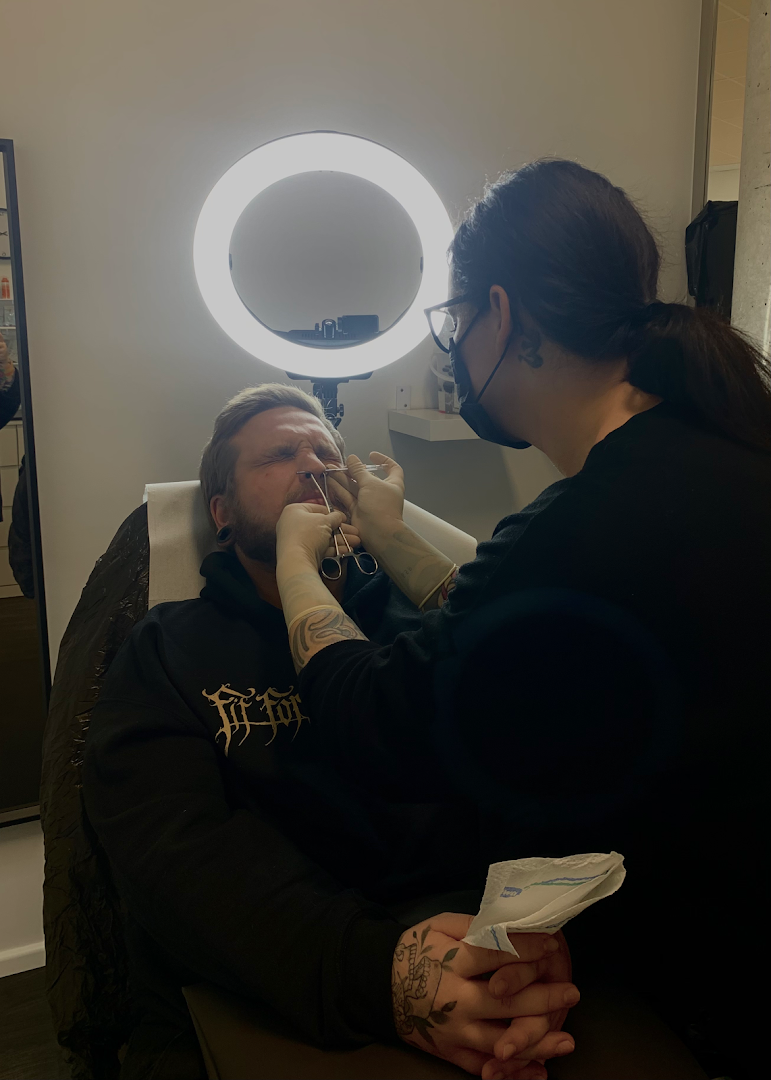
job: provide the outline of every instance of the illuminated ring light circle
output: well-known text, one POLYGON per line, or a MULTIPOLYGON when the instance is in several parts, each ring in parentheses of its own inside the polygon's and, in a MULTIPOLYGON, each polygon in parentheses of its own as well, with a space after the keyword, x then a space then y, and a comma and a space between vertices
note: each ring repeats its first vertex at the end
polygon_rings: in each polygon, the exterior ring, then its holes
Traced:
POLYGON ((344 378, 374 371, 398 360, 418 345, 429 332, 423 309, 446 300, 448 277, 446 251, 453 234, 451 221, 442 201, 425 178, 407 161, 384 146, 363 138, 340 133, 319 131, 283 137, 257 148, 235 163, 217 182, 204 203, 196 226, 193 249, 195 276, 204 301, 221 328, 246 351, 273 366, 311 378, 344 378), (249 203, 267 188, 291 176, 312 171, 344 172, 375 184, 396 199, 414 223, 422 247, 423 267, 420 287, 409 309, 395 324, 377 338, 360 344, 337 348, 313 349, 278 336, 253 316, 240 299, 231 276, 229 260, 231 237, 238 219, 249 203))

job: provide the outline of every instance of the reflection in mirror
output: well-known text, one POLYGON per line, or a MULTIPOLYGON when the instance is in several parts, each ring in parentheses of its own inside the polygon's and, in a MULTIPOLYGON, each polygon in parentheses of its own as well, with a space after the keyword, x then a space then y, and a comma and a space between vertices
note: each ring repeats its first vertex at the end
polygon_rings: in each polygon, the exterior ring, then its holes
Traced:
POLYGON ((231 271, 235 288, 247 308, 270 329, 311 347, 333 347, 360 342, 388 329, 409 308, 420 286, 422 252, 418 234, 408 215, 395 199, 372 183, 344 173, 314 172, 293 176, 270 187, 251 202, 237 222, 230 242, 231 271))
POLYGON ((42 595, 42 572, 38 567, 37 508, 29 493, 37 487, 29 478, 34 469, 34 455, 29 452, 31 421, 21 373, 26 363, 26 337, 23 333, 23 305, 19 278, 18 227, 10 143, 0 140, 0 183, 0 688, 3 697, 0 712, 0 825, 35 814, 39 799, 42 735, 45 716, 48 678, 42 595))

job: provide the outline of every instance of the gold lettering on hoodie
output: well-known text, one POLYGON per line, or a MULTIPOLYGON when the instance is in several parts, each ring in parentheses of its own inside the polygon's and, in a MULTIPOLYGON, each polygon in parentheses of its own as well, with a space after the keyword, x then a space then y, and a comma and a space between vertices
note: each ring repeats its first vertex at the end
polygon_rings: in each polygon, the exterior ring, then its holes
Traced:
POLYGON ((232 689, 230 684, 222 684, 220 688, 212 694, 202 690, 203 695, 218 712, 221 726, 215 737, 215 741, 222 735, 224 739, 224 753, 228 756, 232 739, 240 732, 244 732, 236 745, 241 745, 251 732, 252 727, 271 726, 273 734, 267 745, 275 739, 279 725, 287 727, 296 723, 293 741, 303 720, 310 720, 302 711, 299 695, 293 692, 294 686, 283 692, 270 687, 262 694, 257 694, 255 688, 250 688, 244 693, 232 689), (252 717, 248 711, 256 701, 260 707, 252 717), (267 719, 257 719, 264 715, 267 719))

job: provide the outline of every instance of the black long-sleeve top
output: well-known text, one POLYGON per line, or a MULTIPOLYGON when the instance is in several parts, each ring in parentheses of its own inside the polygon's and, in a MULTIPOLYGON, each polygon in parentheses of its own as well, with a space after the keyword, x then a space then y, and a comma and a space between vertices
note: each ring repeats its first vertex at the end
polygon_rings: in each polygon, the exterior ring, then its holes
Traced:
POLYGON ((690 1018, 733 995, 751 965, 740 948, 721 951, 716 942, 765 907, 768 738, 771 691, 771 458, 714 433, 691 415, 665 403, 631 419, 592 449, 581 472, 552 486, 526 509, 499 522, 492 541, 480 545, 477 559, 462 567, 448 604, 386 648, 360 641, 334 643, 314 656, 300 675, 300 692, 309 715, 339 767, 395 793, 419 777, 428 789, 460 791, 480 808, 488 858, 598 851, 617 850, 625 854, 628 877, 618 897, 595 906, 568 927, 569 940, 594 963, 609 961, 652 993, 671 1015, 690 1018), (675 938, 676 959, 667 970, 651 962, 675 938))

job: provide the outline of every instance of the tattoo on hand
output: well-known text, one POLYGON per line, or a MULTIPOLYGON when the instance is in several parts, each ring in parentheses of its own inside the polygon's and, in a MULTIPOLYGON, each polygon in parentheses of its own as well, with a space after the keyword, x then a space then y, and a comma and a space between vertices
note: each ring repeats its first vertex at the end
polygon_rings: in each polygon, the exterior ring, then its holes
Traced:
POLYGON ((458 952, 457 948, 450 949, 441 961, 428 957, 434 946, 425 946, 425 939, 431 928, 430 923, 423 929, 419 943, 416 931, 412 930, 414 941, 410 942, 405 933, 395 948, 392 972, 392 1001, 397 1035, 414 1045, 420 1046, 419 1042, 406 1037, 416 1031, 430 1046, 437 1048, 431 1033, 434 1028, 448 1022, 448 1014, 455 1008, 457 1001, 447 1002, 438 1010, 435 1006, 443 973, 452 970, 450 962, 458 952))
POLYGON ((527 363, 530 367, 535 369, 540 368, 543 364, 543 358, 540 354, 539 350, 541 346, 541 334, 537 331, 526 331, 522 337, 522 351, 518 355, 518 359, 527 363))
POLYGON ((334 642, 344 640, 368 640, 356 624, 341 610, 324 610, 309 613, 306 617, 299 620, 292 630, 290 646, 296 670, 303 668, 317 651, 334 642))

